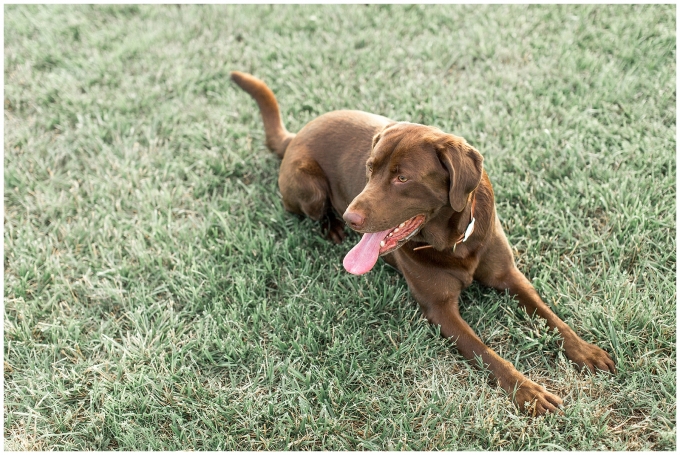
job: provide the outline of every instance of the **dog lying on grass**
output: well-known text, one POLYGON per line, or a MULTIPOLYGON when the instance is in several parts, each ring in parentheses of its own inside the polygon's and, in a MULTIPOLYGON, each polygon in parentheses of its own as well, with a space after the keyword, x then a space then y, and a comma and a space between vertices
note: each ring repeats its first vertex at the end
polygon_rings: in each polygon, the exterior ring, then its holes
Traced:
POLYGON ((556 410, 562 405, 562 400, 525 376, 484 344, 459 314, 458 303, 460 292, 475 280, 500 291, 509 291, 529 314, 536 314, 546 319, 549 327, 560 332, 567 357, 580 368, 615 372, 615 363, 604 350, 583 340, 543 302, 529 281, 515 266, 512 251, 496 213, 493 189, 483 166, 483 156, 463 139, 430 126, 394 121, 381 116, 359 111, 343 110, 326 113, 311 121, 296 134, 288 132, 282 124, 278 104, 272 91, 259 79, 245 73, 231 72, 231 79, 256 100, 262 116, 268 148, 282 158, 278 182, 285 210, 328 222, 328 236, 336 244, 346 237, 338 213, 352 229, 364 235, 346 256, 342 264, 349 273, 360 275, 369 272, 380 257, 401 272, 427 320, 440 327, 441 334, 454 342, 459 352, 469 360, 479 358, 519 407, 537 415, 556 410))

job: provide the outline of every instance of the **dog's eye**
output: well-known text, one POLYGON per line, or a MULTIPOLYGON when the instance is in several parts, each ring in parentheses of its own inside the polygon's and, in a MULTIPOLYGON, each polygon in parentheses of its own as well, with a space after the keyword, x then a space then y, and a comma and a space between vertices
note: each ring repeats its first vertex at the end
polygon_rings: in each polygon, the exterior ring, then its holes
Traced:
POLYGON ((404 175, 399 175, 397 178, 399 182, 403 182, 402 183, 407 181, 409 179, 403 176, 404 175))
POLYGON ((372 172, 373 168, 372 169, 372 164, 368 164, 367 166, 368 172, 372 172))

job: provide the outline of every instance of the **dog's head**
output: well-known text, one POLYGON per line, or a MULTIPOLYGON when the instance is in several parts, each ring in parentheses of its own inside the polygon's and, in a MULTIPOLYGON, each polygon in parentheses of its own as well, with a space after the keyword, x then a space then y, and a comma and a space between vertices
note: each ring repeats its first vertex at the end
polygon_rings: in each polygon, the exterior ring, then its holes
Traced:
POLYGON ((373 267, 379 255, 387 254, 397 249, 420 231, 424 225, 444 208, 449 207, 458 213, 465 208, 469 195, 478 185, 482 177, 483 156, 461 138, 424 125, 400 122, 388 125, 373 138, 372 151, 366 163, 367 182, 362 192, 350 203, 343 217, 353 230, 364 233, 362 240, 345 258, 345 268, 352 273, 359 274, 365 273, 373 267))

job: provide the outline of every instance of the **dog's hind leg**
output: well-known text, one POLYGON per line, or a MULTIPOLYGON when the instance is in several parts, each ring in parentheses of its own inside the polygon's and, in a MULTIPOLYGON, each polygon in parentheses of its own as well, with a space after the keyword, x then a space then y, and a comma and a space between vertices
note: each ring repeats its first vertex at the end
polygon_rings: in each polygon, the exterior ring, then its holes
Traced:
POLYGON ((316 221, 320 221, 326 213, 329 207, 329 187, 327 179, 323 171, 315 160, 305 157, 301 157, 293 160, 283 160, 279 175, 279 187, 283 200, 284 208, 290 212, 307 216, 316 221))
POLYGON ((343 228, 344 223, 340 221, 333 211, 330 201, 330 192, 327 177, 316 161, 309 157, 299 156, 293 159, 283 159, 279 175, 279 188, 282 196, 284 207, 287 211, 297 214, 306 216, 316 221, 321 221, 328 238, 335 243, 341 243, 345 236, 343 228))
POLYGON ((334 210, 330 208, 327 212, 323 222, 323 227, 324 231, 329 239, 334 243, 339 244, 345 239, 346 235, 344 228, 345 224, 341 217, 338 217, 334 210))

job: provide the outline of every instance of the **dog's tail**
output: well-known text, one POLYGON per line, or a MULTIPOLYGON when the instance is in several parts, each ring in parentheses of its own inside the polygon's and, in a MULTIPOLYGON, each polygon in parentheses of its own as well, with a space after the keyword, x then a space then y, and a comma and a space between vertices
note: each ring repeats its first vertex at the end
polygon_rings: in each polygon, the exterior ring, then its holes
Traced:
POLYGON ((259 107, 265 128, 266 142, 268 148, 282 158, 288 145, 296 135, 287 131, 282 122, 280 114, 279 107, 273 92, 267 86, 264 82, 249 74, 234 71, 230 73, 231 79, 240 87, 254 98, 259 107))

